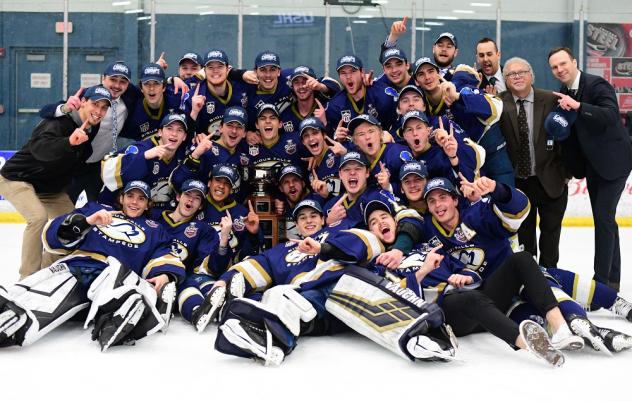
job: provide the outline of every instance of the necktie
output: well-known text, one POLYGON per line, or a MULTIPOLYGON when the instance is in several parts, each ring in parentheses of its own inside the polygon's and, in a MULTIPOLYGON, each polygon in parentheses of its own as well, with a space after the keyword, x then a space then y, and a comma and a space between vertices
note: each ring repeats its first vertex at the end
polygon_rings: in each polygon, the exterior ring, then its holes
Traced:
POLYGON ((572 98, 576 100, 577 93, 577 89, 569 89, 569 94, 572 98))
POLYGON ((528 178, 531 174, 531 160, 530 153, 529 130, 526 112, 524 106, 525 99, 521 99, 517 101, 519 106, 518 117, 517 122, 518 120, 519 145, 516 163, 517 172, 517 176, 521 178, 528 178))
POLYGON ((111 106, 112 110, 112 148, 111 152, 116 154, 117 146, 116 147, 118 132, 117 111, 117 106, 118 100, 112 102, 111 106))
POLYGON ((490 85, 495 86, 496 82, 497 82, 497 78, 494 76, 493 76, 489 78, 489 81, 488 79, 490 85))

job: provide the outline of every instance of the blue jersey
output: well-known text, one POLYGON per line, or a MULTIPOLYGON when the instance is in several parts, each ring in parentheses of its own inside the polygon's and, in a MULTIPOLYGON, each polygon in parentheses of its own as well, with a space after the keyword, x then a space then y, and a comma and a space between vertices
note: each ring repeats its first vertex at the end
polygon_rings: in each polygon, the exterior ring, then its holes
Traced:
MULTIPOLYGON (((424 229, 424 241, 433 247, 443 243, 443 251, 462 262, 466 268, 485 279, 501 266, 504 261, 513 251, 510 246, 509 237, 515 235, 522 222, 528 215, 530 208, 529 199, 521 191, 497 182, 497 186, 503 186, 504 190, 511 193, 510 199, 504 203, 495 201, 490 198, 486 198, 473 204, 460 207, 460 218, 459 223, 453 231, 448 232, 433 218, 425 218, 424 229)), ((460 202, 467 202, 464 198, 460 198, 460 202)))
MULTIPOLYGON (((366 226, 364 220, 364 208, 371 200, 378 199, 388 202, 392 198, 392 194, 390 195, 386 194, 387 191, 373 188, 367 188, 354 200, 345 199, 342 204, 346 211, 346 216, 342 221, 350 227, 361 228, 365 228, 366 226)), ((323 209, 327 215, 336 202, 345 194, 343 192, 341 195, 331 198, 325 205, 323 209)))
POLYGON ((144 98, 136 99, 136 104, 131 108, 120 135, 124 137, 139 140, 145 139, 157 133, 162 120, 166 115, 180 112, 181 96, 173 94, 173 87, 169 86, 163 95, 163 99, 158 109, 151 109, 144 98))
POLYGON ((228 266, 229 259, 227 255, 221 255, 218 253, 219 241, 219 236, 214 228, 205 222, 195 219, 191 219, 179 222, 174 222, 170 215, 171 211, 164 210, 158 220, 173 239, 173 245, 174 251, 185 266, 187 274, 206 274, 218 277, 225 272, 228 266))
POLYGON ((225 110, 230 107, 235 106, 239 106, 246 109, 248 105, 248 90, 247 85, 242 82, 227 80, 227 87, 225 96, 218 96, 210 89, 208 83, 204 80, 200 81, 197 77, 193 77, 189 82, 191 89, 185 96, 183 100, 183 107, 186 113, 190 114, 192 107, 192 98, 198 85, 200 86, 198 94, 206 97, 205 103, 199 113, 195 122, 196 132, 219 135, 219 129, 225 110))
POLYGON ((214 165, 219 164, 226 164, 236 168, 240 175, 240 182, 236 182, 233 192, 239 200, 244 199, 244 195, 245 186, 242 187, 241 183, 249 181, 249 167, 251 162, 248 154, 240 150, 239 146, 232 152, 217 142, 214 142, 210 150, 204 153, 199 160, 193 158, 189 155, 173 172, 170 179, 171 185, 175 188, 180 188, 185 181, 189 179, 196 179, 206 183, 209 179, 210 174, 214 165))
POLYGON ((375 177, 381 170, 380 162, 382 162, 390 172, 390 181, 393 193, 399 193, 400 184, 399 181, 399 171, 402 165, 409 161, 413 161, 414 158, 409 148, 400 144, 394 143, 386 143, 381 145, 380 149, 375 160, 369 165, 369 183, 373 185, 378 185, 375 177))
MULTIPOLYGON (((135 218, 126 217, 122 213, 113 215, 112 222, 106 226, 92 226, 83 239, 72 244, 65 245, 61 243, 58 237, 58 229, 69 214, 65 214, 50 221, 44 229, 43 237, 43 243, 47 251, 54 253, 68 255, 59 261, 67 264, 73 273, 94 278, 108 265, 106 261, 108 256, 114 257, 123 265, 144 278, 151 278, 166 273, 181 282, 185 273, 184 267, 180 260, 172 251, 172 240, 160 224, 143 216, 135 218)), ((113 210, 112 208, 91 201, 85 206, 72 212, 89 216, 99 210, 113 210)))
POLYGON ((237 272, 243 273, 246 280, 247 290, 256 290, 261 291, 274 285, 293 284, 300 286, 301 290, 307 290, 336 282, 344 272, 345 264, 350 263, 363 265, 377 257, 383 250, 383 245, 372 233, 359 229, 339 230, 338 228, 326 227, 311 237, 321 243, 328 242, 335 247, 343 251, 349 257, 344 261, 332 259, 324 261, 317 255, 306 254, 300 251, 296 242, 287 242, 276 246, 260 254, 234 265, 221 279, 226 280, 237 272))
POLYGON ((258 253, 260 245, 264 243, 261 229, 257 235, 250 234, 246 229, 244 220, 248 213, 248 209, 234 200, 229 198, 224 205, 220 205, 213 201, 209 194, 207 196, 205 206, 197 215, 197 219, 205 222, 215 229, 220 236, 220 224, 222 217, 226 217, 228 212, 233 220, 232 229, 228 241, 229 260, 240 260, 246 256, 258 253))
POLYGON ((292 90, 286 83, 293 69, 282 70, 275 88, 269 91, 262 90, 255 84, 246 84, 248 97, 248 107, 246 108, 249 119, 249 129, 254 130, 254 125, 258 110, 263 104, 271 104, 275 105, 278 112, 283 113, 289 107, 293 100, 293 95, 292 90))
POLYGON ((331 99, 326 108, 327 124, 327 129, 331 137, 342 119, 346 126, 353 118, 361 114, 370 114, 381 122, 383 129, 388 129, 395 121, 397 117, 395 100, 396 92, 391 88, 379 82, 374 82, 372 86, 363 88, 365 92, 363 98, 357 102, 350 96, 346 90, 339 92, 331 99))
POLYGON ((408 85, 416 85, 415 79, 412 75, 407 83, 406 81, 401 88, 396 86, 388 77, 385 73, 382 73, 379 77, 374 80, 374 82, 377 82, 386 86, 388 86, 392 88, 398 92, 404 87, 408 85))
POLYGON ((115 200, 117 192, 128 182, 135 180, 141 180, 150 185, 151 192, 152 209, 161 211, 172 206, 172 202, 175 198, 175 194, 169 183, 169 177, 172 172, 185 159, 186 144, 180 145, 172 159, 146 159, 143 153, 159 145, 157 137, 151 137, 142 141, 133 143, 118 154, 106 158, 102 163, 101 176, 105 186, 99 196, 99 202, 112 205, 115 200))
POLYGON ((254 145, 248 145, 245 141, 241 141, 236 150, 243 154, 247 154, 250 160, 250 167, 267 169, 278 163, 284 165, 291 165, 300 166, 302 162, 300 154, 303 146, 297 133, 294 132, 288 133, 279 132, 279 137, 277 141, 269 147, 262 144, 254 145))
MULTIPOLYGON (((339 157, 327 146, 324 151, 320 156, 316 156, 315 159, 314 168, 319 179, 327 183, 329 194, 328 199, 340 195, 342 189, 342 185, 338 175, 339 165, 339 157)), ((311 178, 312 173, 313 172, 309 172, 311 178)))

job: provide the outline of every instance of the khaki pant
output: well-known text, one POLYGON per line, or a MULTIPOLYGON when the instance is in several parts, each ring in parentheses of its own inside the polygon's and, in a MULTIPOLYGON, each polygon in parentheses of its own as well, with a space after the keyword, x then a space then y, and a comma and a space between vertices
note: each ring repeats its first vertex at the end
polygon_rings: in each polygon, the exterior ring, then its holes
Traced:
POLYGON ((25 219, 27 224, 23 234, 23 239, 21 255, 21 265, 18 273, 23 278, 39 270, 52 264, 59 256, 43 251, 41 235, 44 227, 48 220, 69 212, 74 209, 74 205, 66 193, 42 194, 37 194, 32 185, 26 182, 8 180, 0 175, 0 193, 25 219))

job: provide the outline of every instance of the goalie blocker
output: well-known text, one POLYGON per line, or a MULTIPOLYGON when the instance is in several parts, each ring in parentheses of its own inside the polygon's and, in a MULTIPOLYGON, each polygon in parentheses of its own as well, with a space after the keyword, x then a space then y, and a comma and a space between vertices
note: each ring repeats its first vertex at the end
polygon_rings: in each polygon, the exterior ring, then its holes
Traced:
POLYGON ((444 324, 443 311, 436 304, 426 302, 409 289, 400 287, 395 283, 359 267, 351 266, 346 269, 344 274, 339 280, 326 303, 326 310, 357 332, 406 359, 432 361, 438 360, 447 361, 454 359, 457 346, 455 338, 450 328, 444 324))

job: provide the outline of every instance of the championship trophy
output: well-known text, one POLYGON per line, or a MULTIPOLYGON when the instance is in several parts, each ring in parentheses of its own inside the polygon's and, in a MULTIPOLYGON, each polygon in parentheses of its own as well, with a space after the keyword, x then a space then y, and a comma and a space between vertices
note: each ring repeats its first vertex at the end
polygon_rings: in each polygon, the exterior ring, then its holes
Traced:
POLYGON ((279 243, 279 216, 275 214, 274 205, 274 198, 272 194, 275 190, 275 174, 277 170, 276 166, 265 167, 263 166, 255 166, 254 171, 254 176, 252 179, 253 190, 250 199, 259 218, 260 228, 263 232, 265 249, 269 249, 279 243))

